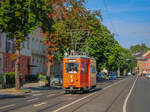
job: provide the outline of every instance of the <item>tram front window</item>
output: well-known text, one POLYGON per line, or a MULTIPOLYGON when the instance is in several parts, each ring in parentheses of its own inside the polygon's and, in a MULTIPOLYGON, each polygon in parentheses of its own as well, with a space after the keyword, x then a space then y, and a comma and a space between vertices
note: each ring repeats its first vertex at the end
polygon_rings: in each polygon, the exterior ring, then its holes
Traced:
POLYGON ((79 65, 78 63, 66 63, 66 73, 78 73, 78 69, 79 65))

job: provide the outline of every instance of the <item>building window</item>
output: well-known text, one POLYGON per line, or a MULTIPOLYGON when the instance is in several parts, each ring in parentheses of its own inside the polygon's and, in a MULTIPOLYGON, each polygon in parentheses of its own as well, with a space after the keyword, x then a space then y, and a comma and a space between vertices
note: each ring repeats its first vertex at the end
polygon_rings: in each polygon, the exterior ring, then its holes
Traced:
POLYGON ((40 40, 40 51, 42 51, 42 40, 40 40))
POLYGON ((42 58, 40 61, 40 72, 42 72, 42 68, 43 64, 42 63, 42 58))
POLYGON ((39 48, 38 45, 38 39, 36 39, 36 48, 38 49, 39 48))
POLYGON ((27 71, 28 75, 30 72, 30 66, 29 68, 30 63, 30 59, 28 57, 27 62, 27 71))
POLYGON ((37 58, 37 73, 39 73, 39 62, 37 58))
POLYGON ((11 66, 13 72, 14 70, 15 72, 15 61, 13 59, 12 64, 12 68, 11 66))
POLYGON ((30 49, 29 45, 30 47, 30 41, 28 36, 27 41, 27 49, 30 49))
POLYGON ((24 68, 24 59, 22 59, 22 68, 24 71, 25 66, 24 68))
POLYGON ((24 49, 25 47, 25 43, 23 41, 22 46, 24 49))
POLYGON ((8 58, 6 58, 6 72, 8 72, 8 58))
POLYGON ((6 52, 9 52, 10 48, 10 41, 9 43, 8 39, 6 39, 6 52))
POLYGON ((34 38, 32 38, 32 49, 34 49, 34 44, 35 46, 34 42, 34 38))
MULTIPOLYGON (((32 74, 35 74, 35 67, 32 67, 32 74)), ((32 61, 32 65, 35 65, 34 60, 33 58, 32 61)))

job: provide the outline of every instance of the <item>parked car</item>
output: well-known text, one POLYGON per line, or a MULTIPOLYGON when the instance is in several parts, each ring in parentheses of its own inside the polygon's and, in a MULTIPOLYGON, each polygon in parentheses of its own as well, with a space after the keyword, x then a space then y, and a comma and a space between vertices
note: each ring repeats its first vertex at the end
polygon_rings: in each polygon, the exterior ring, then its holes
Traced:
POLYGON ((109 75, 109 80, 115 80, 117 78, 117 74, 114 73, 109 75))
POLYGON ((59 86, 62 85, 62 76, 60 75, 56 75, 56 77, 55 75, 53 79, 52 77, 51 84, 51 85, 55 86, 59 86))
POLYGON ((97 73, 96 76, 97 80, 101 80, 104 79, 104 75, 101 73, 97 73))
POLYGON ((128 76, 131 76, 132 75, 130 71, 128 74, 128 76))
POLYGON ((147 74, 146 77, 148 79, 150 79, 150 74, 147 74))

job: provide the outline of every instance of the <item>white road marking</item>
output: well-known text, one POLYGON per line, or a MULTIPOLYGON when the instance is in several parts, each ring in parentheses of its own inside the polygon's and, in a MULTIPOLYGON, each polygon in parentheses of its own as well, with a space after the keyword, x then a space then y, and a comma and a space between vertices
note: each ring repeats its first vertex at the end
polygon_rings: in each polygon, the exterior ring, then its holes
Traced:
POLYGON ((126 112, 127 103, 130 96, 134 87, 136 82, 138 78, 137 76, 136 79, 133 84, 133 85, 128 94, 124 102, 123 107, 123 112, 126 112))
POLYGON ((46 97, 50 97, 56 95, 54 94, 50 94, 46 97))
POLYGON ((15 104, 10 104, 12 105, 8 105, 6 106, 0 107, 0 109, 4 109, 10 107, 15 106, 15 104))
POLYGON ((42 102, 38 104, 35 104, 32 106, 37 107, 48 103, 46 103, 46 102, 42 102))
POLYGON ((63 91, 59 93, 64 93, 64 91, 63 91))
MULTIPOLYGON (((53 111, 53 112, 57 112, 66 108, 76 103, 89 97, 97 93, 98 92, 93 92, 95 93, 92 93, 84 97, 73 102, 69 104, 59 108, 58 109, 53 111)), ((120 81, 110 85, 102 89, 102 91, 107 89, 115 85, 120 83, 125 80, 128 80, 126 79, 122 79, 124 80, 120 80, 120 81)))
POLYGON ((26 100, 29 102, 40 99, 38 98, 33 98, 35 99, 26 100))
POLYGON ((32 91, 32 93, 36 93, 40 91, 32 91))
POLYGON ((39 96, 43 94, 41 94, 34 94, 31 96, 39 96))

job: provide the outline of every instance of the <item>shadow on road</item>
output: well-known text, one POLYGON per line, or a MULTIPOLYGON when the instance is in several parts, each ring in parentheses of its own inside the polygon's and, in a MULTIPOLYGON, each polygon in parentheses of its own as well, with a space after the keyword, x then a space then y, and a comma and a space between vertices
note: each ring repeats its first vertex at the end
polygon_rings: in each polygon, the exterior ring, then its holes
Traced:
POLYGON ((0 100, 7 99, 20 98, 25 98, 27 96, 23 95, 14 95, 10 94, 6 94, 4 95, 0 95, 0 100))
POLYGON ((28 87, 24 89, 28 89, 33 91, 36 90, 34 91, 39 90, 44 90, 42 91, 51 90, 59 90, 63 88, 61 87, 48 87, 42 86, 44 87, 28 87))

